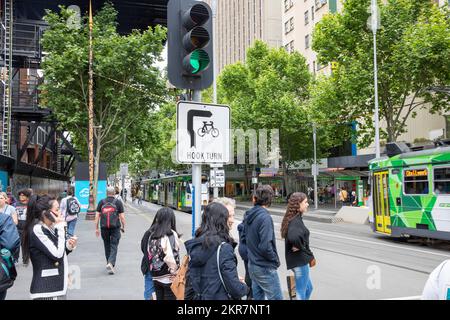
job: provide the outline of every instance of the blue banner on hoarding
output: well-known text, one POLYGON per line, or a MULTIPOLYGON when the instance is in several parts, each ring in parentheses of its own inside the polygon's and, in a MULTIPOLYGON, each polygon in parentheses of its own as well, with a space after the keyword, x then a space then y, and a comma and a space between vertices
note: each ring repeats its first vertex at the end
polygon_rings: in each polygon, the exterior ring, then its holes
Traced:
MULTIPOLYGON (((78 199, 80 203, 81 207, 81 212, 82 212, 86 213, 89 206, 89 181, 75 181, 75 195, 78 199)), ((100 200, 101 200, 106 197, 106 195, 107 181, 103 180, 102 181, 98 181, 97 200, 96 207, 100 200)))
POLYGON ((8 173, 6 171, 0 170, 0 191, 5 192, 8 185, 8 173))

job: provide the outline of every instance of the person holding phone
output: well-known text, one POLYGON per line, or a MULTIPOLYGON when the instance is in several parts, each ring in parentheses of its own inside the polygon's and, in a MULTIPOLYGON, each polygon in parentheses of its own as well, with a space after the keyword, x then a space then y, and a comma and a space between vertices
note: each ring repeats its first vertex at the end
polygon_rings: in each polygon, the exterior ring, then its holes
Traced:
POLYGON ((77 237, 66 238, 66 224, 63 217, 59 211, 59 206, 57 200, 47 196, 31 196, 27 210, 27 219, 26 228, 24 232, 24 257, 26 260, 30 259, 33 266, 33 276, 30 289, 30 298, 36 300, 66 300, 68 281, 68 267, 67 254, 74 250, 77 244, 77 237))

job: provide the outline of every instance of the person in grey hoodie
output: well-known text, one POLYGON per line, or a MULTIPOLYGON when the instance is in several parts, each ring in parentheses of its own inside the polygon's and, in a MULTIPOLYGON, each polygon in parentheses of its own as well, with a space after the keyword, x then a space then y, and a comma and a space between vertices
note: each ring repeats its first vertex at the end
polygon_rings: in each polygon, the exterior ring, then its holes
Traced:
POLYGON ((254 207, 246 212, 244 218, 242 231, 240 233, 240 242, 239 244, 241 256, 245 255, 245 250, 248 261, 248 272, 252 282, 252 292, 254 300, 282 300, 283 298, 279 277, 277 272, 280 262, 276 247, 276 242, 273 221, 267 209, 271 204, 274 192, 270 185, 263 185, 258 187, 253 198, 254 207))

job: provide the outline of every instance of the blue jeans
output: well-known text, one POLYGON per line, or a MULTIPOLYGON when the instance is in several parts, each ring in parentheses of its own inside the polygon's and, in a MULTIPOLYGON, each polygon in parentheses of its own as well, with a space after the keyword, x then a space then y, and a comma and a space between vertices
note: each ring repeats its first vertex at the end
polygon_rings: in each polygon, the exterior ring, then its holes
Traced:
POLYGON ((77 219, 75 219, 69 222, 67 222, 67 233, 70 235, 68 236, 73 236, 75 231, 75 227, 77 222, 77 219))
POLYGON ((152 296, 155 291, 153 280, 152 276, 150 272, 147 272, 144 277, 144 299, 147 300, 151 300, 152 298, 152 296))
POLYGON ((293 269, 295 276, 296 292, 297 300, 309 300, 310 297, 313 289, 309 274, 309 268, 310 270, 309 264, 305 264, 307 265, 297 267, 293 269))
POLYGON ((268 301, 269 300, 283 300, 283 297, 280 282, 278 275, 277 270, 272 268, 262 267, 254 265, 249 262, 248 267, 249 274, 252 281, 252 291, 254 300, 265 300, 266 297, 268 301))

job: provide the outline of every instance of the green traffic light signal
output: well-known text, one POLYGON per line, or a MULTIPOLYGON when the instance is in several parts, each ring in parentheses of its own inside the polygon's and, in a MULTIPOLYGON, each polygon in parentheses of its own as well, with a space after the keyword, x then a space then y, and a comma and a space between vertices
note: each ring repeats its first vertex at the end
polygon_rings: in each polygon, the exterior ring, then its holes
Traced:
POLYGON ((204 70, 209 66, 210 60, 209 56, 204 50, 198 49, 194 51, 190 54, 190 55, 186 57, 187 63, 185 63, 185 68, 189 73, 193 74, 197 74, 204 70))
POLYGON ((169 0, 168 5, 168 76, 171 83, 176 87, 195 90, 200 90, 208 87, 212 84, 214 76, 213 63, 213 37, 212 14, 211 9, 207 3, 196 0, 169 0))

